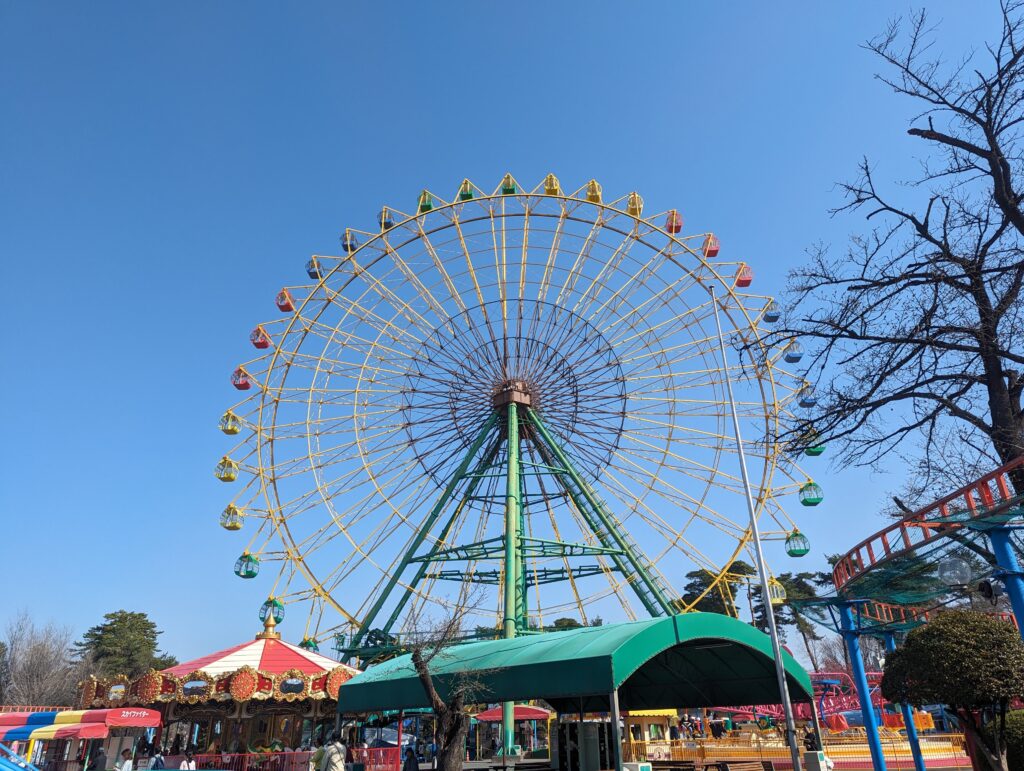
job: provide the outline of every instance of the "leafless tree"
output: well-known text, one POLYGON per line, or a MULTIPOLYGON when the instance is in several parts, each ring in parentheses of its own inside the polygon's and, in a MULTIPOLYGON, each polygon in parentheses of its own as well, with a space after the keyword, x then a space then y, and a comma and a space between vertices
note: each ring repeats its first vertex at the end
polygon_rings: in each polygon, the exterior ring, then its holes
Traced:
MULTIPOLYGON (((883 184, 866 158, 856 179, 841 186, 847 200, 835 212, 861 212, 870 229, 853 237, 843 257, 836 258, 825 245, 813 249, 809 263, 790 275, 788 316, 779 333, 783 339, 802 339, 810 351, 810 373, 825 372, 811 421, 818 433, 838 447, 842 463, 870 466, 892 456, 905 458, 912 473, 911 491, 944 491, 956 486, 950 479, 975 479, 982 471, 1024 455, 1024 355, 1021 290, 1024 279, 1024 188, 1021 127, 1024 120, 1024 35, 1021 0, 1004 0, 998 41, 950 63, 935 50, 933 32, 925 12, 891 22, 885 33, 865 44, 884 64, 879 80, 921 108, 908 130, 926 152, 919 176, 899 186, 883 184)), ((1013 479, 1017 492, 1024 492, 1024 474, 1013 479)))
MULTIPOLYGON (((816 656, 820 663, 820 668, 816 671, 833 672, 841 672, 852 675, 852 670, 848 651, 842 637, 838 634, 827 634, 812 643, 815 649, 816 656)), ((860 638, 861 653, 865 668, 869 671, 879 671, 882 667, 881 663, 884 659, 885 653, 883 642, 878 638, 865 635, 860 638)))
POLYGON ((7 682, 4 696, 7 703, 27 705, 73 705, 76 699, 76 691, 80 667, 70 660, 71 628, 50 622, 38 627, 29 612, 22 610, 6 626, 4 642, 7 648, 7 682))
POLYGON ((470 719, 467 706, 487 700, 488 695, 483 678, 488 673, 461 674, 445 678, 442 685, 435 676, 432 667, 443 660, 448 649, 464 636, 464 622, 469 612, 474 609, 476 594, 472 594, 447 616, 439 621, 433 622, 424 619, 415 609, 405 625, 407 644, 411 651, 412 661, 436 719, 437 758, 439 771, 461 771, 463 764, 470 719))

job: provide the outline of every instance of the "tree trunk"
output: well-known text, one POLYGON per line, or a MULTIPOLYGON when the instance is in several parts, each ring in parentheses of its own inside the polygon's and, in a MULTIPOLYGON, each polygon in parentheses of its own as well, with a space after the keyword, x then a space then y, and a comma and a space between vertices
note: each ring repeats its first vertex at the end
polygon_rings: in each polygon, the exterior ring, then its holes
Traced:
POLYGON ((435 715, 438 746, 437 755, 439 771, 462 771, 466 749, 465 745, 470 719, 464 708, 464 693, 458 686, 454 687, 450 702, 446 703, 440 696, 435 686, 429 667, 428 659, 424 657, 422 650, 415 648, 412 653, 412 661, 425 692, 430 701, 435 715))
POLYGON ((453 716, 447 731, 444 732, 440 738, 438 754, 438 771, 462 771, 466 750, 466 741, 469 725, 469 715, 460 711, 458 715, 453 716))
POLYGON ((977 771, 1010 771, 1008 766, 1005 746, 998 742, 995 750, 989 745, 983 732, 976 724, 975 714, 966 710, 957 710, 964 733, 968 736, 974 751, 972 759, 977 769, 979 762, 985 764, 977 771))
POLYGON ((813 670, 818 671, 819 669, 818 663, 814 652, 807 634, 802 629, 800 633, 813 670))
MULTIPOLYGON (((980 276, 974 276, 971 282, 973 295, 979 314, 978 340, 989 409, 990 423, 990 439, 1001 463, 1006 464, 1024 455, 1024 442, 1021 435, 1021 403, 1012 392, 999 351, 998 319, 985 286, 980 276)), ((1016 494, 1024 494, 1024 474, 1018 471, 1009 475, 1016 494)))

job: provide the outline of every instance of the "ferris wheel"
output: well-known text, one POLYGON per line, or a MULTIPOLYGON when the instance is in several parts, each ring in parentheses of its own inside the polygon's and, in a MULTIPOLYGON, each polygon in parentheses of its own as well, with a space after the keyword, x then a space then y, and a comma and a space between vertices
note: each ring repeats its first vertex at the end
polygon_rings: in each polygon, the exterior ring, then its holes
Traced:
POLYGON ((220 429, 240 440, 216 465, 216 477, 239 488, 220 518, 223 527, 249 536, 234 573, 266 583, 269 596, 259 612, 281 622, 288 606, 306 605, 304 646, 333 637, 347 657, 394 645, 413 619, 469 605, 470 627, 510 634, 549 627, 562 616, 590 624, 598 617, 625 619, 687 611, 708 592, 724 591, 732 563, 747 556, 751 535, 727 403, 726 378, 733 383, 755 504, 764 538, 783 540, 790 556, 806 555, 809 545, 783 507, 785 502, 814 506, 822 500, 821 489, 794 464, 794 454, 822 452, 811 427, 797 444, 781 440, 814 400, 813 389, 798 370, 799 344, 772 349, 763 333, 781 314, 771 298, 750 293, 753 274, 747 263, 719 260, 720 242, 712 233, 686 235, 678 209, 647 215, 638 193, 607 201, 596 180, 568 193, 552 174, 530 191, 508 174, 492 193, 464 181, 450 201, 423 190, 411 214, 385 207, 374 230, 345 229, 339 256, 313 256, 306 265, 307 283, 279 290, 275 302, 280 316, 256 326, 249 339, 259 355, 235 368, 230 382, 246 396, 222 415, 220 429), (688 597, 681 588, 692 570, 710 577, 703 592, 688 597), (723 365, 715 323, 716 303, 730 354, 723 365))

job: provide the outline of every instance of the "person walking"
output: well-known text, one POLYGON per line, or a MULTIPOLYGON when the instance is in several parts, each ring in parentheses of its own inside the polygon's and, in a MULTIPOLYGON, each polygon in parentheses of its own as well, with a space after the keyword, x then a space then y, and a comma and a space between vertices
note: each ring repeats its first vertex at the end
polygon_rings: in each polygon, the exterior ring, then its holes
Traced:
POLYGON ((196 763, 193 752, 191 750, 187 750, 184 757, 179 766, 179 771, 196 771, 196 763))
POLYGON ((419 763, 414 748, 411 746, 407 746, 402 767, 402 771, 419 771, 419 763))
POLYGON ((340 735, 337 731, 333 731, 329 741, 325 748, 319 771, 345 771, 346 753, 346 748, 341 740, 340 735))
POLYGON ((322 741, 317 740, 315 743, 315 749, 309 761, 309 771, 319 771, 319 767, 325 753, 325 748, 322 741))
POLYGON ((114 767, 119 771, 133 771, 132 752, 128 749, 124 749, 121 753, 122 762, 114 767))

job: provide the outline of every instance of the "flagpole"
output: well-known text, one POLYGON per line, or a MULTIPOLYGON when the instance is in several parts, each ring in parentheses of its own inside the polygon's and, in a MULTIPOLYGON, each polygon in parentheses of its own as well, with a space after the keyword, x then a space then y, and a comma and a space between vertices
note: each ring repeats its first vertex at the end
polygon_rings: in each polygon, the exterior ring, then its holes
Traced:
POLYGON ((727 391, 743 487, 746 499, 755 554, 755 559, 762 590, 762 599, 770 636, 778 685, 785 717, 787 740, 791 755, 794 771, 801 771, 800 757, 792 708, 775 617, 770 598, 768 574, 763 554, 755 506, 751 491, 741 434, 740 425, 728 369, 727 355, 719 315, 719 305, 714 286, 710 286, 710 291, 719 344, 723 375, 727 391))

